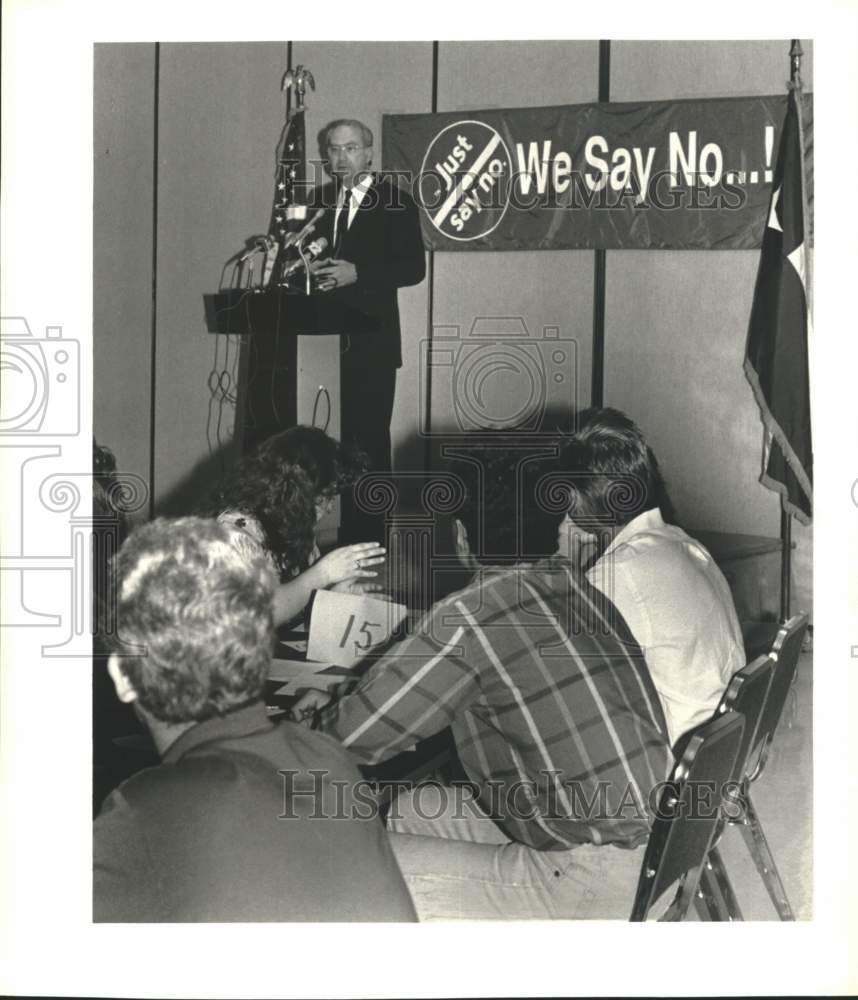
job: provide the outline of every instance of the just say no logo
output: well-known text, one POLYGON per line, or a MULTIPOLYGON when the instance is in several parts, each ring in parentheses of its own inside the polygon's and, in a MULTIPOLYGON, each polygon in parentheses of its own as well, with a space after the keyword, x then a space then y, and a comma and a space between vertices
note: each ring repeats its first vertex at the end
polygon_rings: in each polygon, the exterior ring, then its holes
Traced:
POLYGON ((433 226, 445 237, 459 241, 475 240, 493 231, 501 221, 508 208, 512 174, 512 163, 508 147, 499 133, 493 128, 480 121, 466 120, 454 123, 441 130, 430 143, 421 166, 420 187, 420 202, 433 226))

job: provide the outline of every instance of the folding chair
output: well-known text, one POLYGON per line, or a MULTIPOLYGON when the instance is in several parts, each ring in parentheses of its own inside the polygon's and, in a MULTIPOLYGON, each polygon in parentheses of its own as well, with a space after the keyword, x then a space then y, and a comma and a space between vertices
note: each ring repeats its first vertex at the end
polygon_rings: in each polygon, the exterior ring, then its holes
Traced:
POLYGON ((701 894, 699 898, 705 906, 697 905, 699 914, 715 920, 742 920, 741 911, 726 872, 717 846, 727 821, 741 814, 744 807, 739 797, 743 782, 751 762, 758 756, 759 727, 765 711, 774 674, 775 662, 772 656, 761 656, 736 673, 731 679, 715 713, 715 719, 732 711, 741 714, 745 720, 744 730, 733 772, 723 798, 722 815, 718 823, 701 877, 701 894))
POLYGON ((745 727, 744 717, 735 712, 728 712, 698 727, 689 734, 682 753, 661 795, 644 858, 631 916, 631 921, 644 921, 655 902, 673 885, 678 882, 676 896, 661 920, 682 920, 696 896, 701 875, 721 814, 721 791, 733 775, 745 727), (707 790, 714 793, 714 801, 704 802, 700 793, 707 790))
POLYGON ((762 655, 766 655, 770 652, 781 625, 779 621, 742 621, 741 626, 747 664, 762 655))
POLYGON ((759 778, 765 767, 773 738, 781 718, 787 698, 795 680, 800 655, 804 638, 808 625, 808 613, 801 613, 788 620, 780 629, 775 639, 770 655, 775 661, 776 665, 769 696, 759 727, 756 743, 760 750, 759 757, 753 769, 749 771, 748 780, 752 782, 759 778))
POLYGON ((775 661, 770 688, 752 744, 752 750, 740 782, 740 788, 735 798, 739 817, 727 816, 727 822, 738 825, 759 873, 781 920, 792 922, 795 918, 750 795, 750 784, 761 776, 765 767, 776 730, 781 719, 786 701, 795 679, 801 648, 808 622, 808 614, 802 613, 791 618, 778 632, 770 656, 775 661))

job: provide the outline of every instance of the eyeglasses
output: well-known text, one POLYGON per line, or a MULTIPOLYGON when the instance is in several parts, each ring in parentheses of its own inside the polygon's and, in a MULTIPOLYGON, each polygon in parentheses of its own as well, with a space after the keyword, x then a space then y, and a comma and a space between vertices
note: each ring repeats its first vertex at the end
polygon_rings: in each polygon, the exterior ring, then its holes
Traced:
POLYGON ((327 145, 327 152, 330 154, 335 154, 342 151, 348 155, 354 155, 358 150, 369 148, 355 143, 351 143, 344 145, 327 145))

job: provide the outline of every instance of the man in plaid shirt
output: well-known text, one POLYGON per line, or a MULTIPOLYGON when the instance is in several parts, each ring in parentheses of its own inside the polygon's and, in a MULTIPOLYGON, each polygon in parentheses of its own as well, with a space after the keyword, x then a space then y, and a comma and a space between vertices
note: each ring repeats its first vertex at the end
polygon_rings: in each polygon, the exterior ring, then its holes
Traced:
MULTIPOLYGON (((365 763, 377 763, 450 725, 469 786, 424 785, 398 797, 388 819, 394 849, 421 918, 628 917, 660 782, 667 777, 672 763, 663 713, 642 654, 617 610, 586 579, 572 560, 556 556, 536 562, 509 561, 553 551, 564 508, 549 511, 539 502, 540 488, 556 472, 550 461, 501 438, 479 454, 482 489, 472 489, 455 527, 458 556, 473 562, 469 538, 481 538, 481 557, 472 584, 437 603, 412 635, 371 666, 353 690, 325 708, 318 724, 365 763)), ((311 695, 296 708, 320 703, 322 697, 311 695)))

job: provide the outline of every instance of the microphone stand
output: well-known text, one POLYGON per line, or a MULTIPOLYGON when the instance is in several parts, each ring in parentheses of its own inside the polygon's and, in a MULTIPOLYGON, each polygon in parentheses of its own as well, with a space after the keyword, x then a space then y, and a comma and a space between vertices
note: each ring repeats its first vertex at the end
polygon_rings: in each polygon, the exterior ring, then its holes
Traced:
POLYGON ((309 296, 311 293, 311 274, 309 268, 310 261, 307 257, 302 241, 297 244, 297 249, 305 271, 305 294, 309 296))

